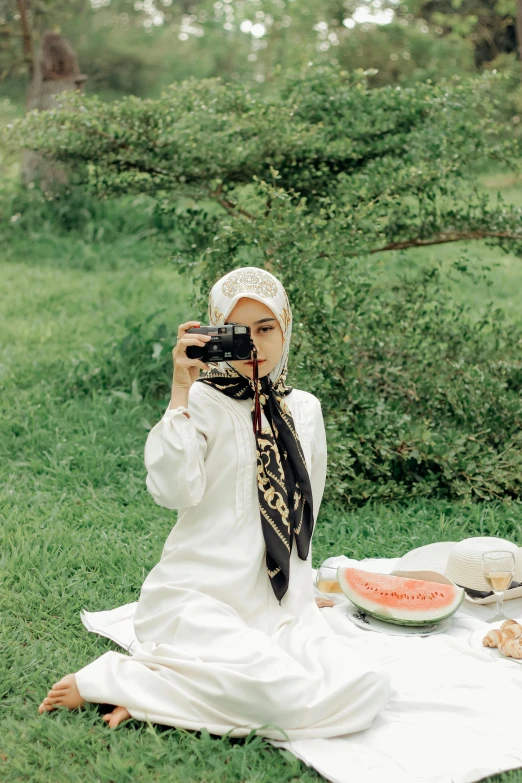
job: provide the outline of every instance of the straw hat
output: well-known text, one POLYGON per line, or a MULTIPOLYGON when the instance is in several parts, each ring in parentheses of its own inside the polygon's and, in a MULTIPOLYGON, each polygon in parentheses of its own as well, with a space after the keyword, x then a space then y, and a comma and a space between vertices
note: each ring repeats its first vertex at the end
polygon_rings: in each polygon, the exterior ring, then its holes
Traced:
POLYGON ((491 591, 490 587, 485 580, 482 571, 482 554, 494 550, 505 550, 513 553, 515 560, 515 569, 513 580, 517 582, 522 582, 522 548, 507 540, 494 537, 472 537, 459 542, 442 542, 430 544, 414 549, 402 557, 395 565, 394 571, 435 571, 446 576, 458 586, 480 591, 491 591))

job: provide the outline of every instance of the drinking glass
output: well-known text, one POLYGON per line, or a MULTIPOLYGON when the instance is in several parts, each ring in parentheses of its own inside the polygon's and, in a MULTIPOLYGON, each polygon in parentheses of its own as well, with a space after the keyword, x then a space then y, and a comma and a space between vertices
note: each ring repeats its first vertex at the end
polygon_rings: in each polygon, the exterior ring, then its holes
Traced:
POLYGON ((324 594, 335 593, 343 594, 337 579, 337 568, 325 566, 321 566, 317 571, 315 584, 317 589, 324 594))
POLYGON ((514 574, 515 566, 514 553, 502 550, 495 550, 482 554, 483 575, 486 581, 494 593, 496 598, 496 612, 494 617, 487 621, 491 623, 508 619, 503 612, 503 603, 504 593, 509 587, 512 581, 514 574))

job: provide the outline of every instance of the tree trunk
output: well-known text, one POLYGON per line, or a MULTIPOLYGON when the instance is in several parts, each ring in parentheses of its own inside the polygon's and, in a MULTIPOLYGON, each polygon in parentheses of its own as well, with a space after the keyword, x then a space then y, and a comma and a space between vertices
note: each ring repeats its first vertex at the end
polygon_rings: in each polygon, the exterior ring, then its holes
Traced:
MULTIPOLYGON (((77 91, 82 91, 87 77, 79 72, 75 56, 69 44, 56 34, 44 34, 42 45, 39 55, 34 62, 32 79, 28 89, 26 105, 27 111, 35 110, 42 111, 55 109, 59 107, 61 95, 66 92, 77 91), (77 72, 69 73, 63 72, 63 58, 57 57, 63 42, 64 48, 63 53, 72 55, 75 64, 72 70, 77 72), (53 46, 52 51, 46 42, 46 36, 51 36, 53 40, 53 46)), ((44 191, 52 189, 53 183, 65 184, 68 180, 64 169, 44 156, 26 149, 23 154, 22 171, 23 180, 26 185, 37 180, 44 191)))
POLYGON ((516 30, 518 49, 520 63, 522 68, 522 0, 517 0, 516 11, 516 30))
POLYGON ((17 0, 17 4, 20 17, 20 21, 22 29, 22 34, 24 57, 28 67, 30 80, 33 78, 34 61, 32 39, 27 18, 27 12, 25 4, 25 0, 17 0))

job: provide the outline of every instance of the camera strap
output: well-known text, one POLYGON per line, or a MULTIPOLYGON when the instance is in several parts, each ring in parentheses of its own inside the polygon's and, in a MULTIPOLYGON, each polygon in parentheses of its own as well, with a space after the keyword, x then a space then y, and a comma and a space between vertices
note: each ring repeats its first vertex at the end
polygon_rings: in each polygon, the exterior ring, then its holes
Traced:
POLYGON ((254 397, 254 434, 260 434, 262 429, 261 411, 261 407, 259 399, 259 383, 258 366, 257 349, 252 341, 253 371, 254 397))

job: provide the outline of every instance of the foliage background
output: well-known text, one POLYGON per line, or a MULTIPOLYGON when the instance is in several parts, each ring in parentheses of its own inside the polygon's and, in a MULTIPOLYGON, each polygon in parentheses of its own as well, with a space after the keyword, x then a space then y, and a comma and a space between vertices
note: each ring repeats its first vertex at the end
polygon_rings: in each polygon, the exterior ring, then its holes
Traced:
MULTIPOLYGON (((264 266, 282 278, 294 309, 296 324, 292 365, 293 382, 320 396, 328 424, 330 457, 327 499, 351 504, 425 496, 474 499, 519 498, 521 469, 520 410, 522 333, 491 302, 474 314, 456 302, 437 263, 409 271, 393 283, 381 279, 377 255, 426 246, 485 240, 491 248, 522 255, 521 210, 499 199, 493 204, 475 180, 478 165, 517 166, 521 139, 510 133, 502 98, 509 80, 499 73, 396 88, 371 86, 361 71, 350 74, 332 66, 307 66, 303 71, 284 74, 270 96, 258 96, 250 88, 216 80, 188 80, 172 86, 157 99, 128 98, 110 103, 78 96, 66 110, 31 115, 8 130, 10 144, 28 146, 69 165, 76 190, 103 199, 134 195, 151 200, 150 224, 159 252, 171 257, 198 284, 200 318, 212 283, 228 270, 247 264, 264 266)), ((67 386, 71 393, 115 387, 169 400, 169 346, 174 342, 175 326, 162 322, 151 332, 147 322, 135 325, 119 347, 123 359, 90 357, 75 368, 75 380, 67 386)), ((467 248, 453 256, 452 272, 465 286, 479 269, 467 258, 467 248)))
MULTIPOLYGON (((431 0, 366 0, 234 0, 37 0, 25 0, 36 45, 45 28, 59 30, 74 43, 83 72, 89 74, 88 91, 110 96, 130 93, 154 98, 170 83, 192 76, 199 78, 218 76, 228 81, 251 82, 269 91, 277 73, 312 61, 352 70, 359 68, 371 71, 371 84, 409 84, 413 81, 440 80, 456 73, 464 75, 492 67, 514 73, 513 87, 519 100, 516 30, 517 0, 445 0, 436 3, 431 0)), ((27 67, 22 51, 19 14, 16 3, 0 0, 0 75, 7 89, 16 94, 24 90, 27 67)))

